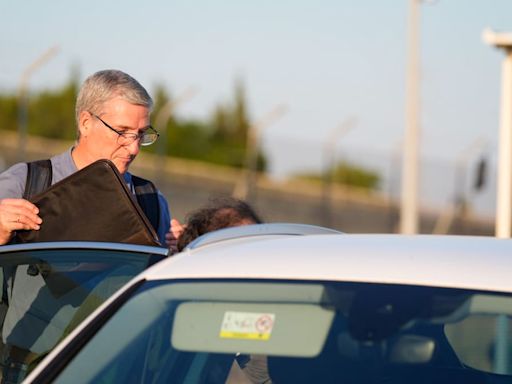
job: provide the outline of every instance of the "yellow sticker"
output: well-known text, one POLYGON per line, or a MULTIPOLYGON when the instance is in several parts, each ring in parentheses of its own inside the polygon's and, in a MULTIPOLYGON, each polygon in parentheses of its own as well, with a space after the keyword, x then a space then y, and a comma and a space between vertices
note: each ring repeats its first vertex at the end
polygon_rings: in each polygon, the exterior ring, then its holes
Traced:
POLYGON ((219 336, 222 338, 260 340, 269 340, 271 336, 272 331, 275 321, 275 315, 270 313, 263 313, 241 312, 227 311, 224 315, 219 336))

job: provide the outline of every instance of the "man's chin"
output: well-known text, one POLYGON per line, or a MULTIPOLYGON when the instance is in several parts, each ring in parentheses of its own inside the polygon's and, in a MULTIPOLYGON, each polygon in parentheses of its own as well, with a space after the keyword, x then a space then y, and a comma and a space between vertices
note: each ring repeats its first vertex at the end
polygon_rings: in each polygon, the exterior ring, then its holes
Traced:
POLYGON ((127 172, 130 164, 131 164, 131 161, 118 161, 113 163, 115 164, 115 165, 120 174, 123 174, 127 172))

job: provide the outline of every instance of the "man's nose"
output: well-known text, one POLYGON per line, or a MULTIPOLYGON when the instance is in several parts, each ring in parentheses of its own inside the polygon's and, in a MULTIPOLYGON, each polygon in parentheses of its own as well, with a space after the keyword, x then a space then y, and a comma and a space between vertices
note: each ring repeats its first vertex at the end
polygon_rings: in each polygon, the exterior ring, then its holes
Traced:
POLYGON ((139 137, 136 139, 131 143, 125 146, 128 150, 131 155, 135 156, 139 153, 140 149, 140 142, 141 138, 139 137))

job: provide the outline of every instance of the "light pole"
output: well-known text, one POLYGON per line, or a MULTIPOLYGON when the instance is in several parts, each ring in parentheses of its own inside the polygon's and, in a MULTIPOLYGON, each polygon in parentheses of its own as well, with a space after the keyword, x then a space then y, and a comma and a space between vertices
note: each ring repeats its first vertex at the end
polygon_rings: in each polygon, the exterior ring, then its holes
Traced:
POLYGON ((419 125, 420 117, 420 83, 419 79, 420 67, 420 3, 435 4, 438 0, 408 0, 409 6, 408 14, 407 47, 406 92, 405 132, 404 139, 404 147, 402 161, 401 205, 400 210, 400 232, 406 234, 414 234, 419 232, 419 214, 418 203, 419 181, 419 151, 420 129, 419 125))
POLYGON ((324 144, 323 156, 324 158, 323 164, 324 169, 323 182, 323 215, 326 228, 332 226, 332 220, 330 202, 331 204, 332 186, 333 178, 336 165, 336 147, 339 139, 355 126, 357 120, 353 117, 349 117, 343 121, 330 132, 324 144))
POLYGON ((18 87, 18 161, 22 161, 25 160, 28 113, 28 83, 31 75, 40 67, 55 55, 59 50, 58 46, 53 46, 42 54, 42 55, 28 66, 22 73, 18 87))
POLYGON ((406 102, 406 122, 402 166, 401 210, 400 211, 400 232, 406 234, 413 234, 418 232, 419 221, 418 214, 419 150, 419 111, 420 107, 419 96, 419 8, 420 0, 409 0, 408 26, 407 43, 407 53, 406 102))
POLYGON ((511 204, 512 192, 512 87, 512 33, 495 33, 489 29, 483 31, 483 40, 488 44, 504 50, 506 55, 502 65, 502 82, 501 105, 499 144, 497 199, 495 231, 496 237, 503 238, 507 238, 511 237, 512 221, 512 208, 511 204))
POLYGON ((247 133, 245 167, 245 178, 241 178, 237 183, 233 192, 233 196, 241 199, 245 199, 249 201, 253 198, 256 181, 257 165, 257 161, 260 144, 261 134, 263 129, 285 114, 288 108, 285 104, 278 104, 262 118, 255 123, 250 125, 247 133))
MULTIPOLYGON (((488 44, 501 49, 505 52, 505 58, 502 64, 502 83, 500 129, 499 141, 498 176, 496 213, 495 236, 499 238, 511 238, 512 216, 511 207, 512 191, 512 77, 512 33, 496 33, 489 29, 483 31, 483 40, 488 44)), ((494 367, 497 373, 507 373, 509 357, 508 328, 508 320, 506 316, 502 315, 497 318, 497 329, 495 343, 495 352, 494 367)))

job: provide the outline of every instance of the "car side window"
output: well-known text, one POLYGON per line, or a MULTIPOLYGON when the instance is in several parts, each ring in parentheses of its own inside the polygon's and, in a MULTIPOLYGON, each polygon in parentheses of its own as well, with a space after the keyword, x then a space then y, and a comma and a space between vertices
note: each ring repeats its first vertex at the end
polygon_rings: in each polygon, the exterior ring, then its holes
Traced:
POLYGON ((0 307, 1 335, 1 353, 2 377, 16 380, 20 380, 31 370, 65 337, 84 319, 123 285, 149 265, 149 255, 110 250, 90 249, 56 249, 54 250, 34 250, 4 254, 0 260, 1 271, 2 299, 0 307))

